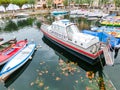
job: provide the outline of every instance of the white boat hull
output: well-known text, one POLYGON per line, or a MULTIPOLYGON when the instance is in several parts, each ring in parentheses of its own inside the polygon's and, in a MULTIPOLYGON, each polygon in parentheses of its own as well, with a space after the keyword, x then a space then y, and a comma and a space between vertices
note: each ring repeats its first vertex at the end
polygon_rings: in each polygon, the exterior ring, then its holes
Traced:
POLYGON ((7 63, 6 64, 3 68, 0 73, 0 77, 3 81, 4 80, 11 74, 18 69, 28 61, 32 55, 35 49, 36 45, 34 44, 28 44, 25 48, 18 52, 19 53, 14 56, 15 57, 10 58, 9 62, 7 63))

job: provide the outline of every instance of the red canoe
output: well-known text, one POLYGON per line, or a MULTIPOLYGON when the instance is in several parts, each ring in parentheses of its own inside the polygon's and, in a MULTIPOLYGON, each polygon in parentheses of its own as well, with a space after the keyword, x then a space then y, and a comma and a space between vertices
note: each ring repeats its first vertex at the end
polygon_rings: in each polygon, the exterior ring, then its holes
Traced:
POLYGON ((28 41, 26 40, 22 40, 20 41, 19 41, 14 44, 9 48, 0 53, 0 65, 2 65, 8 61, 10 57, 12 57, 14 55, 23 48, 25 47, 28 41))

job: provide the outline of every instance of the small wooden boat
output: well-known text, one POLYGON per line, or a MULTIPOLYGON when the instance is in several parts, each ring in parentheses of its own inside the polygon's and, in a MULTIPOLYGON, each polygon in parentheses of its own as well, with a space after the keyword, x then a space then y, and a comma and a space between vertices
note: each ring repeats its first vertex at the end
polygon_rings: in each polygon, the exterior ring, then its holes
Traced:
POLYGON ((11 74, 23 65, 30 59, 35 50, 36 46, 36 44, 34 43, 30 43, 28 44, 21 50, 15 55, 9 59, 9 60, 5 65, 1 71, 0 74, 0 79, 4 80, 3 81, 7 79, 9 76, 11 74))
POLYGON ((102 60, 99 58, 102 58, 103 62, 104 62, 104 59, 103 48, 107 46, 106 44, 100 42, 98 37, 87 34, 80 32, 76 25, 76 24, 73 23, 68 20, 64 19, 63 20, 59 20, 52 23, 52 25, 48 25, 44 24, 41 26, 41 30, 44 34, 44 36, 52 42, 68 51, 74 55, 87 62, 93 65, 94 65, 102 60))
POLYGON ((11 57, 14 55, 20 50, 25 47, 28 41, 25 39, 26 40, 21 40, 13 44, 8 48, 4 50, 0 53, 0 65, 2 65, 6 63, 9 59, 11 57))
POLYGON ((0 52, 2 52, 7 49, 11 48, 11 46, 17 42, 16 38, 12 39, 11 39, 5 42, 4 41, 0 43, 0 52))
POLYGON ((0 37, 0 41, 3 41, 5 39, 1 38, 0 37))

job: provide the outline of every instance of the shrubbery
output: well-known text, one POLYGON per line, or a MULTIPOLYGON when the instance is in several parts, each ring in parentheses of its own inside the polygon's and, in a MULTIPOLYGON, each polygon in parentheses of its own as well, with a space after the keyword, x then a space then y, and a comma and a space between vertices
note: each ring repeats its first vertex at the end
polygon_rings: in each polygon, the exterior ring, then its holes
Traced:
POLYGON ((6 25, 4 29, 6 31, 10 31, 19 29, 18 28, 18 27, 15 22, 14 22, 11 20, 9 20, 6 25))
POLYGON ((35 23, 38 29, 39 28, 41 27, 41 22, 40 21, 36 21, 36 23, 35 23))
MULTIPOLYGON (((7 31, 11 31, 18 30, 20 28, 27 26, 32 26, 36 19, 37 18, 28 18, 24 19, 18 20, 20 19, 17 20, 16 18, 17 21, 10 20, 8 21, 3 29, 3 30, 7 31)), ((40 22, 36 24, 38 25, 37 26, 41 27, 39 26, 41 26, 40 22)), ((0 28, 0 30, 1 30, 1 29, 0 28)))

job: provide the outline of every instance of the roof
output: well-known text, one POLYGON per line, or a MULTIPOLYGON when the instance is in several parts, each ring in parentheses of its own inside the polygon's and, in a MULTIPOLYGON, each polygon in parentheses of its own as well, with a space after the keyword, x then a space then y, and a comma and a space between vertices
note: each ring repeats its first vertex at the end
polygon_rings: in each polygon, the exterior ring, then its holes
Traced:
POLYGON ((72 24, 74 24, 69 21, 71 20, 63 19, 61 20, 60 20, 53 22, 53 25, 58 25, 64 27, 66 27, 72 24))

